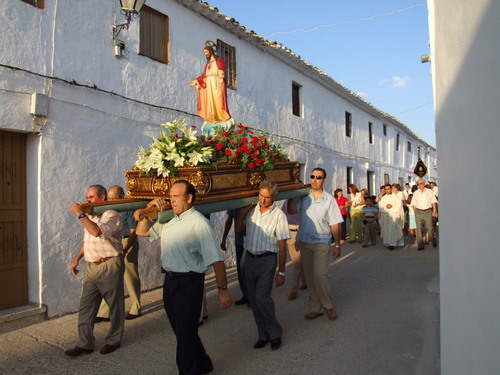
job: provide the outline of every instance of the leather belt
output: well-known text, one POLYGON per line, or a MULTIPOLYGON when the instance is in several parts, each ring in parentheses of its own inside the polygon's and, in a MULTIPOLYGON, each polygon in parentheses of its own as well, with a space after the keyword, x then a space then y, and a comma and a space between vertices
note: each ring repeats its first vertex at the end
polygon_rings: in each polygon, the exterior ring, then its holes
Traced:
MULTIPOLYGON (((185 272, 176 272, 164 270, 164 272, 162 271, 164 273, 169 277, 186 277, 194 275, 202 275, 202 273, 198 273, 193 271, 185 272)), ((163 271, 163 268, 162 269, 163 271)))
POLYGON ((106 261, 111 259, 115 257, 106 257, 102 258, 99 260, 91 263, 94 263, 96 265, 102 264, 102 263, 106 262, 106 261))
POLYGON ((246 251, 249 256, 253 258, 258 258, 265 257, 271 255, 276 255, 276 253, 272 252, 266 252, 259 254, 254 254, 250 252, 248 250, 246 251))

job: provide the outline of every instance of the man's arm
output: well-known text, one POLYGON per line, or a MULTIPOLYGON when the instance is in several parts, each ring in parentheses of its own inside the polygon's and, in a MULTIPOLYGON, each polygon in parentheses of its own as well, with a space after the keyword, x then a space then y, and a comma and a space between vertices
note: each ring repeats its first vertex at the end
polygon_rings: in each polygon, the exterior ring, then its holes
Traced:
POLYGON ((229 307, 232 305, 233 301, 228 289, 227 288, 227 282, 224 261, 217 261, 212 264, 215 273, 218 290, 218 295, 221 309, 224 309, 229 307), (225 289, 220 289, 220 287, 225 287, 225 289))
MULTIPOLYGON (((151 221, 146 217, 141 219, 139 214, 141 210, 136 210, 134 213, 134 218, 137 222, 136 230, 135 231, 137 236, 146 237, 150 236, 149 232, 151 225, 151 221)), ((157 207, 159 211, 165 211, 167 207, 167 201, 162 198, 154 198, 149 204, 148 202, 147 208, 155 206, 157 207)))
POLYGON ((331 230, 333 237, 335 240, 335 245, 332 251, 332 255, 334 259, 338 258, 341 254, 340 241, 340 223, 332 225, 331 226, 331 230))
POLYGON ((75 257, 73 261, 70 266, 71 272, 75 275, 76 275, 80 272, 79 271, 77 268, 78 265, 80 260, 84 255, 84 250, 83 243, 79 251, 75 257))
POLYGON ((432 203, 432 207, 433 211, 432 216, 437 218, 438 216, 437 205, 436 203, 432 203))
POLYGON ((79 218, 80 222, 82 223, 84 227, 91 235, 95 237, 99 237, 102 233, 101 230, 97 224, 91 220, 90 219, 87 215, 80 217, 84 212, 83 211, 83 207, 81 203, 77 202, 70 206, 70 212, 74 214, 75 216, 79 218))
POLYGON ((287 201, 287 213, 291 215, 293 214, 297 214, 298 213, 296 201, 296 198, 292 198, 287 201))
POLYGON ((288 241, 284 239, 282 240, 278 240, 278 271, 275 277, 275 286, 278 287, 284 284, 285 283, 285 279, 284 272, 285 274, 286 256, 286 241, 288 241))
POLYGON ((226 240, 232 225, 233 221, 233 217, 228 215, 228 216, 226 220, 223 234, 222 239, 220 245, 221 249, 225 251, 226 249, 227 251, 226 240))
POLYGON ((127 240, 127 243, 124 248, 124 253, 127 253, 128 251, 133 245, 137 238, 137 234, 135 229, 130 229, 130 234, 127 240))

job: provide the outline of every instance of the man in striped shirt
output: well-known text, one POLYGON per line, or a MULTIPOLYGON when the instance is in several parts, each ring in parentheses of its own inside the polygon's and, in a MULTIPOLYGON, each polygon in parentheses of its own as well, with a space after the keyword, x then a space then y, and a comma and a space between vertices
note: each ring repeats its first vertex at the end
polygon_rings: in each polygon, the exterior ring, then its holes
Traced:
POLYGON ((282 210, 273 203, 278 192, 277 184, 269 181, 263 181, 259 187, 259 201, 257 205, 251 205, 241 210, 239 221, 243 221, 246 226, 245 253, 244 267, 249 299, 258 330, 258 341, 252 346, 256 349, 263 348, 270 341, 272 351, 280 348, 281 344, 282 328, 276 317, 274 301, 271 296, 273 281, 277 287, 283 285, 285 281, 286 241, 291 238, 286 216, 282 210), (279 269, 275 277, 277 265, 279 269))

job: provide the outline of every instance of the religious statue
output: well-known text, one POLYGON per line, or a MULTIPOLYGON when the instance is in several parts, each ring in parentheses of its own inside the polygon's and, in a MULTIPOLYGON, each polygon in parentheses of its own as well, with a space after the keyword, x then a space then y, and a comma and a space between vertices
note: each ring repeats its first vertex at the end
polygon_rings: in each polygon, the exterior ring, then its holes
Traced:
POLYGON ((198 77, 192 81, 190 87, 197 87, 197 114, 206 120, 202 128, 204 134, 210 136, 215 128, 219 126, 223 126, 227 128, 231 127, 235 123, 229 112, 227 101, 227 93, 225 77, 225 65, 224 60, 216 55, 216 47, 215 43, 211 41, 207 41, 203 50, 207 60, 203 73, 198 77))

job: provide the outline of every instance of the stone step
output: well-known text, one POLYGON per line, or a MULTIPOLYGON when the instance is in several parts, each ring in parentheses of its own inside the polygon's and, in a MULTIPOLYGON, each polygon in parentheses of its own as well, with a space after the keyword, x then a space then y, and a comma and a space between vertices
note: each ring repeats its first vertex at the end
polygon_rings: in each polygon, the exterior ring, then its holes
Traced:
POLYGON ((45 306, 35 305, 26 305, 0 311, 0 334, 26 327, 47 320, 47 312, 45 306))

